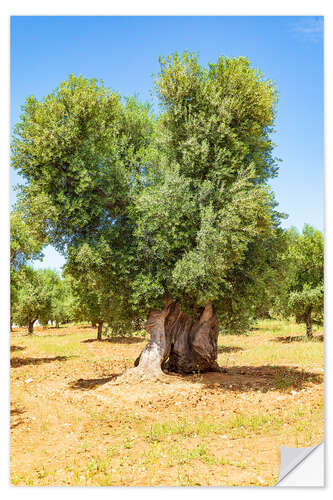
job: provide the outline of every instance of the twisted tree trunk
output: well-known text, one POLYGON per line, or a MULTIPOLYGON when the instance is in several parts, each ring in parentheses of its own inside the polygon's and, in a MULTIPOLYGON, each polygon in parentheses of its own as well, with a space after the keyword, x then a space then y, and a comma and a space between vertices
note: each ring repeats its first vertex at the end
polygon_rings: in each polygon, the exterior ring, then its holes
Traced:
POLYGON ((179 373, 192 373, 196 371, 222 371, 216 361, 217 355, 218 321, 210 302, 206 305, 198 321, 194 321, 181 311, 179 304, 167 300, 163 311, 151 311, 145 327, 150 335, 150 340, 137 359, 135 363, 139 370, 147 376, 162 376, 162 368, 179 373))

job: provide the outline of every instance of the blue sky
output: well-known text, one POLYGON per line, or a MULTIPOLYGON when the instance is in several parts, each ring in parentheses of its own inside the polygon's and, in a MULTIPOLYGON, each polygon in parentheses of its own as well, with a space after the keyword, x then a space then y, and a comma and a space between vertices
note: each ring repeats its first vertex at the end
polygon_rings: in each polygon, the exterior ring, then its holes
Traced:
MULTIPOLYGON (((136 94, 143 101, 153 99, 151 92, 153 82, 152 75, 157 73, 159 68, 158 57, 175 51, 182 52, 187 49, 198 53, 201 64, 215 62, 220 55, 233 56, 246 56, 253 66, 262 70, 265 77, 275 81, 280 94, 274 138, 276 144, 275 155, 281 159, 279 176, 271 182, 280 210, 289 214, 289 218, 282 224, 286 227, 295 226, 300 230, 306 222, 323 231, 324 187, 323 98, 323 17, 255 17, 27 17, 11 17, 11 126, 18 120, 21 106, 29 94, 40 98, 47 94, 71 73, 104 80, 105 85, 117 91, 123 96, 136 94)), ((49 267, 59 269, 65 261, 52 247, 47 247, 43 262, 36 262, 34 267, 49 267)), ((12 186, 22 181, 14 171, 11 176, 12 186)))

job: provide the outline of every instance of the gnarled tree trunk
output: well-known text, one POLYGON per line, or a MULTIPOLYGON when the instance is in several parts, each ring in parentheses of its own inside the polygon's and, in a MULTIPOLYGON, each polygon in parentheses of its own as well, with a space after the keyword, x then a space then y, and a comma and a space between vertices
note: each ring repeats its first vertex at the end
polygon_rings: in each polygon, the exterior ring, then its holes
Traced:
POLYGON ((179 373, 187 373, 211 371, 222 371, 216 361, 217 355, 218 321, 213 309, 211 302, 207 304, 198 320, 194 321, 181 311, 179 304, 167 300, 163 311, 151 311, 145 327, 150 335, 150 340, 137 359, 134 365, 146 376, 162 376, 162 368, 179 373))

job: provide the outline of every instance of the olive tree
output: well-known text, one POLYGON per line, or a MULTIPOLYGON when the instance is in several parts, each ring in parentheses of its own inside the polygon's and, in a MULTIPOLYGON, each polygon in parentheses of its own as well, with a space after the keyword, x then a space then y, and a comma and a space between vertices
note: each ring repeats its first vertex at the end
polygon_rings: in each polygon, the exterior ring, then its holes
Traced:
POLYGON ((52 310, 53 281, 50 277, 51 270, 35 270, 28 266, 24 266, 20 271, 18 278, 17 291, 17 302, 13 314, 13 319, 18 325, 27 326, 29 335, 33 333, 34 323, 38 320, 43 323, 49 318, 52 310))
POLYGON ((38 318, 43 325, 47 325, 50 321, 55 323, 56 328, 58 328, 60 324, 68 321, 69 314, 68 313, 67 300, 68 288, 57 272, 49 269, 42 270, 45 287, 47 289, 50 296, 50 307, 44 309, 43 313, 38 318))
POLYGON ((37 221, 27 220, 24 212, 17 207, 10 213, 10 329, 12 329, 13 317, 17 305, 18 297, 18 292, 21 280, 22 271, 28 263, 34 260, 39 260, 43 258, 42 248, 45 244, 45 240, 42 235, 39 227, 37 221))
POLYGON ((217 370, 217 339, 219 326, 237 326, 237 314, 251 317, 252 302, 265 284, 264 272, 276 266, 275 258, 280 250, 281 231, 274 197, 265 183, 278 171, 272 154, 273 144, 270 137, 274 121, 277 94, 273 84, 252 68, 245 58, 222 58, 204 69, 193 54, 161 58, 161 70, 156 79, 156 91, 161 103, 161 114, 155 119, 147 106, 130 99, 125 102, 116 94, 95 81, 72 76, 41 102, 31 96, 27 101, 13 141, 13 164, 27 181, 20 195, 27 209, 37 193, 43 193, 52 212, 48 217, 47 233, 58 249, 70 255, 85 244, 97 250, 103 244, 110 293, 120 315, 129 321, 148 315, 146 328, 152 337, 136 362, 135 375, 161 375, 161 368, 186 373, 196 370, 217 370))
POLYGON ((311 338, 313 334, 312 328, 313 320, 322 324, 324 312, 324 240, 323 235, 319 230, 315 230, 312 226, 305 224, 301 234, 294 229, 288 230, 288 237, 289 243, 284 261, 288 272, 284 280, 281 281, 281 288, 280 293, 276 300, 274 311, 281 314, 286 317, 293 315, 298 323, 305 323, 307 337, 311 338))
POLYGON ((111 257, 108 244, 101 242, 97 245, 95 241, 95 245, 84 243, 80 246, 76 248, 71 248, 68 253, 68 259, 64 269, 64 275, 68 281, 73 299, 72 308, 72 313, 75 320, 82 321, 87 321, 97 325, 97 340, 102 340, 103 325, 108 324, 114 328, 119 326, 121 307, 121 298, 120 291, 115 292, 115 286, 112 286, 112 277, 110 273, 111 268, 109 260, 111 257))

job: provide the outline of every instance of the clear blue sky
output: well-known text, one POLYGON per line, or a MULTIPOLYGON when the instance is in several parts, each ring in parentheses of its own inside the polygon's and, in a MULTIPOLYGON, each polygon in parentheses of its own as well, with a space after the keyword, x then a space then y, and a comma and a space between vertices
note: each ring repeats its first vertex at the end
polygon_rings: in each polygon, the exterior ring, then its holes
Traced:
MULTIPOLYGON (((158 57, 175 51, 182 52, 188 50, 197 52, 201 63, 215 62, 220 55, 233 56, 246 56, 254 67, 261 69, 266 77, 275 81, 280 94, 275 132, 273 139, 276 144, 275 155, 282 159, 279 175, 271 184, 279 204, 279 209, 289 214, 289 218, 282 224, 286 227, 295 226, 300 230, 306 222, 323 231, 324 187, 323 127, 323 18, 319 17, 252 17, 11 17, 11 125, 15 124, 20 114, 20 108, 29 94, 40 98, 47 94, 71 73, 104 80, 105 85, 117 91, 123 96, 137 94, 141 100, 151 100, 152 76, 159 71, 158 57)), ((36 267, 59 268, 65 261, 52 247, 48 247, 43 262, 35 263, 36 267)), ((11 177, 12 185, 22 181, 14 171, 11 177)))

